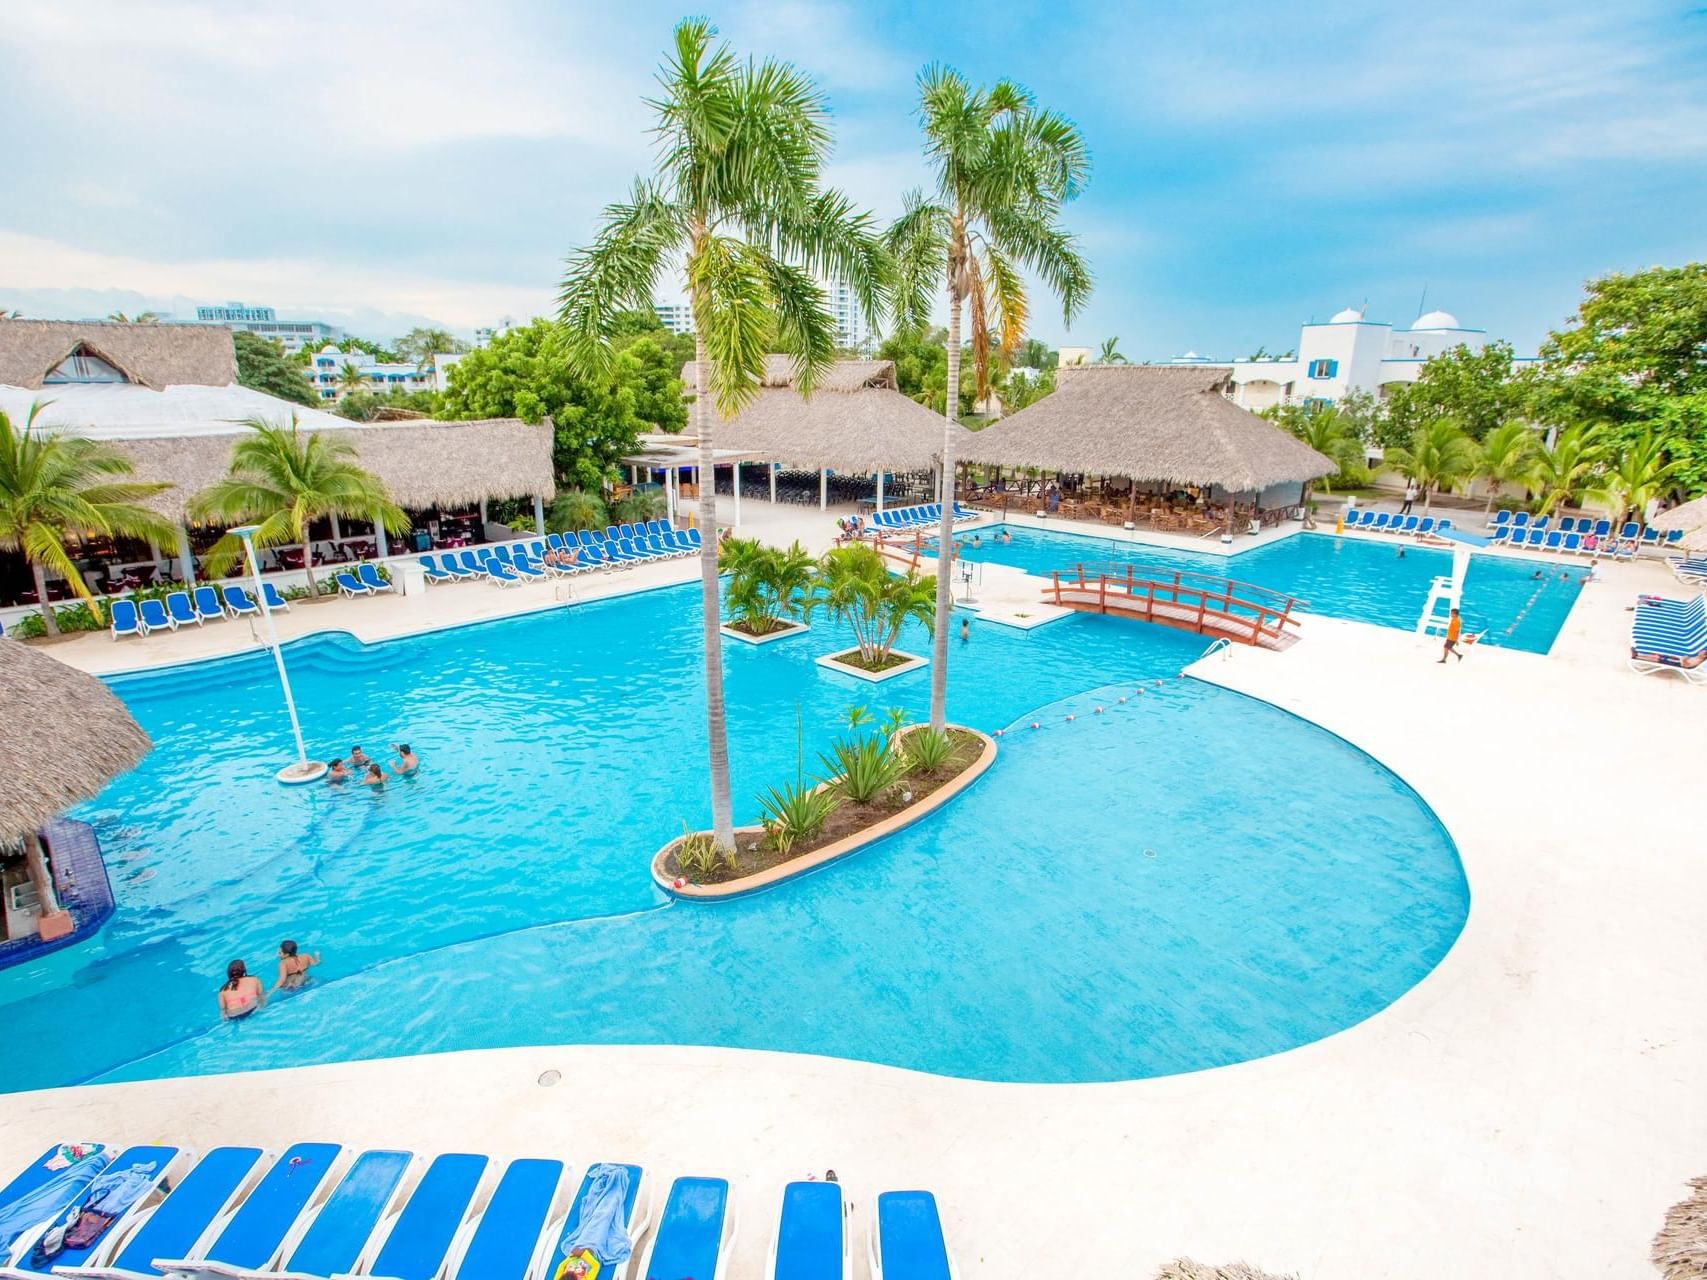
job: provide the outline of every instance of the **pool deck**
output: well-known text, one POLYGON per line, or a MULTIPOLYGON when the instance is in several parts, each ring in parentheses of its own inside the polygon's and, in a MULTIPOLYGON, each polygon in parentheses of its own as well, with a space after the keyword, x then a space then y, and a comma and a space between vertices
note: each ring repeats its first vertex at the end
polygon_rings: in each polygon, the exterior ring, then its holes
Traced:
MULTIPOLYGON (((1178 1254, 1218 1263, 1236 1259, 1315 1280, 1649 1276, 1648 1243, 1688 1178, 1707 1172, 1707 1020, 1700 1011, 1707 960, 1699 781, 1707 769, 1707 694, 1673 677, 1638 677, 1623 666, 1629 606, 1637 590, 1683 594, 1661 565, 1604 565, 1605 581, 1585 587, 1549 657, 1474 646, 1464 662, 1437 666, 1438 642, 1355 623, 1309 617, 1300 643, 1281 653, 1236 647, 1197 664, 1191 673, 1300 713, 1373 753, 1421 792, 1457 840, 1472 890, 1468 925, 1438 970, 1385 1011, 1332 1037, 1271 1058, 1174 1077, 1109 1085, 1027 1086, 958 1081, 843 1060, 695 1047, 537 1047, 39 1092, 0 1107, 0 1169, 61 1138, 284 1143, 310 1137, 366 1144, 642 1161, 659 1173, 728 1174, 745 1203, 733 1277, 760 1275, 780 1182, 834 1166, 857 1206, 855 1228, 863 1234, 876 1189, 921 1185, 936 1190, 964 1277, 1005 1278, 1046 1239, 1053 1275, 1144 1277, 1178 1254), (564 1073, 555 1088, 535 1083, 551 1068, 564 1073)), ((373 639, 398 616, 490 597, 509 611, 527 601, 471 583, 416 601, 355 601, 306 610, 373 639)), ((775 511, 777 533, 822 536, 819 512, 775 511)), ((184 660, 208 635, 163 637, 160 661, 184 660)), ((1285 785, 1283 768, 1252 742, 1249 768, 1285 785)), ((111 641, 87 638, 52 649, 74 661, 111 641)), ((690 561, 629 572, 685 581, 690 561)))

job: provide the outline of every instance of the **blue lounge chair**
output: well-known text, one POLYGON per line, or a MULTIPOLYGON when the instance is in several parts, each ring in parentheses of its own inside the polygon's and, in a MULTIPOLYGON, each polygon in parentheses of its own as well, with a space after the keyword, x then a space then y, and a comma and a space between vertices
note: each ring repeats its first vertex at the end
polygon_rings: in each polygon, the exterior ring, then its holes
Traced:
POLYGON ((1559 530, 1553 530, 1545 533, 1544 549, 1548 551, 1558 551, 1562 547, 1564 535, 1559 530))
MULTIPOLYGON (((621 1214, 621 1226, 632 1244, 643 1233, 650 1219, 651 1188, 641 1165, 597 1163, 587 1169, 574 1194, 561 1228, 556 1234, 549 1262, 553 1273, 564 1257, 568 1248, 580 1232, 584 1214, 596 1185, 604 1181, 606 1175, 620 1171, 625 1184, 621 1214)), ((606 1264, 600 1274, 610 1280, 625 1280, 633 1265, 633 1256, 614 1265, 607 1259, 600 1260, 606 1264)))
POLYGON ((195 588, 193 594, 193 600, 198 616, 204 620, 224 620, 227 614, 219 599, 216 589, 210 585, 203 585, 195 588))
POLYGON ((227 585, 222 588, 226 609, 233 616, 259 615, 260 608, 241 586, 227 585))
POLYGON ((375 594, 385 593, 393 590, 393 584, 381 576, 374 565, 364 561, 357 566, 357 575, 362 584, 375 594))
POLYGON ((1698 558, 1692 557, 1668 557, 1667 562, 1678 580, 1692 586, 1707 586, 1707 554, 1698 558))
POLYGON ((1402 526, 1398 530, 1401 534, 1408 535, 1415 533, 1420 523, 1420 517, 1415 515, 1407 515, 1404 519, 1402 526))
POLYGON ((728 1181, 722 1178, 678 1177, 672 1184, 638 1275, 645 1277, 691 1277, 695 1280, 724 1280, 736 1229, 728 1181))
POLYGON ((508 1164, 481 1216, 479 1223, 459 1255, 453 1257, 447 1271, 452 1280, 524 1280, 531 1275, 551 1276, 545 1266, 551 1236, 545 1227, 566 1169, 561 1161, 522 1158, 508 1164))
POLYGON ((201 1243, 212 1238, 270 1166, 272 1158, 259 1147, 220 1147, 207 1152, 161 1202, 132 1223, 132 1233, 114 1243, 118 1249, 112 1258, 76 1267, 58 1266, 55 1273, 91 1280, 159 1280, 161 1273, 153 1265, 155 1258, 194 1258, 201 1243))
POLYGON ((103 1252, 111 1241, 122 1238, 140 1216, 151 1210, 164 1194, 163 1186, 175 1181, 190 1160, 189 1154, 176 1146, 133 1146, 119 1153, 94 1181, 89 1182, 65 1209, 18 1239, 0 1272, 8 1280, 26 1280, 52 1274, 56 1267, 78 1268, 103 1252), (73 1223, 85 1208, 97 1213, 108 1203, 104 1198, 122 1185, 124 1201, 86 1244, 76 1247, 65 1247, 55 1254, 36 1262, 35 1245, 52 1228, 73 1223))
POLYGON ((1512 518, 1512 524, 1514 529, 1525 529, 1530 521, 1530 514, 1526 511, 1515 511, 1512 518))
POLYGON ((1551 524, 1551 516, 1539 516, 1530 523, 1529 528, 1532 531, 1544 531, 1548 530, 1551 524))
POLYGON ((469 575, 475 577, 487 577, 487 570, 484 561, 472 550, 463 550, 458 557, 459 562, 469 575))
POLYGON ((1372 516, 1362 527, 1371 531, 1383 531, 1388 523, 1388 514, 1384 512, 1374 512, 1372 516))
POLYGON ((486 1155, 442 1154, 433 1160, 399 1212, 383 1224, 372 1245, 373 1262, 364 1266, 363 1274, 393 1280, 436 1280, 471 1214, 476 1195, 492 1163, 486 1155))
POLYGON ((1563 536, 1563 551, 1572 554, 1581 554, 1583 550, 1583 534, 1572 532, 1563 536))
POLYGON ((262 585, 262 594, 268 609, 275 612, 290 612, 289 602, 284 598, 273 583, 263 580, 262 585))
POLYGON ((1632 628, 1630 667, 1642 674, 1670 671, 1679 674, 1692 684, 1707 684, 1707 615, 1702 596, 1688 601, 1672 601, 1648 596, 1639 600, 1632 628))
POLYGON ((697 551, 702 549, 703 543, 700 531, 696 528, 689 528, 681 532, 687 539, 692 549, 697 551))
POLYGON ((1449 518, 1442 518, 1437 520, 1435 527, 1435 531, 1437 534, 1445 530, 1453 527, 1453 521, 1449 518))
POLYGON ((284 1151, 232 1215, 220 1225, 214 1240, 194 1258, 156 1257, 152 1263, 162 1273, 210 1274, 228 1277, 242 1277, 273 1268, 287 1241, 293 1238, 312 1201, 336 1165, 343 1150, 338 1144, 298 1143, 284 1151))
POLYGON ((1502 508, 1493 513, 1493 517, 1487 526, 1493 530, 1509 527, 1511 519, 1511 510, 1502 508))
POLYGON ((371 589, 347 571, 340 571, 335 574, 335 581, 341 596, 351 598, 373 595, 371 589))
POLYGON ((399 1191, 417 1161, 412 1153, 393 1150, 368 1150, 357 1157, 316 1212, 284 1246, 280 1275, 327 1280, 356 1271, 369 1241, 387 1215, 395 1212, 399 1191))
POLYGON ((530 580, 543 580, 547 575, 545 569, 523 556, 519 555, 511 562, 511 570, 522 578, 530 580))
POLYGON ((177 623, 168 613, 165 606, 159 599, 146 598, 138 602, 142 624, 149 633, 158 630, 176 630, 177 623))
POLYGON ((869 1249, 870 1274, 873 1280, 953 1280, 956 1272, 943 1232, 935 1198, 929 1191, 892 1191, 878 1194, 873 1218, 869 1249))
POLYGON ((1492 530, 1488 538, 1490 544, 1500 544, 1507 543, 1511 533, 1511 528, 1508 524, 1492 530))
POLYGON ((177 625, 193 624, 199 627, 202 621, 193 606, 189 595, 185 592, 170 592, 164 600, 168 613, 177 625))
MULTIPOLYGON (((88 1178, 62 1177, 70 1167, 62 1153, 62 1145, 57 1144, 49 1148, 19 1172, 0 1191, 0 1207, 10 1207, 26 1197, 37 1197, 31 1210, 39 1210, 42 1218, 56 1217, 81 1194, 88 1178)), ((96 1162, 85 1167, 89 1177, 105 1168, 112 1153, 111 1148, 100 1142, 79 1142, 65 1145, 81 1148, 81 1160, 97 1158, 96 1162)), ((9 1256, 18 1233, 27 1232, 32 1223, 25 1222, 0 1240, 0 1262, 9 1256)))
POLYGON ((1416 529, 1417 536, 1422 536, 1430 534, 1434 530, 1436 523, 1435 519, 1431 516, 1425 516, 1420 521, 1416 529))
POLYGON ((1527 530, 1524 546, 1528 549, 1541 549, 1547 536, 1545 530, 1539 527, 1533 526, 1527 530))
MULTIPOLYGON (((110 601, 109 608, 111 620, 110 630, 115 640, 123 636, 130 635, 145 636, 147 627, 141 622, 136 604, 132 600, 115 599, 110 601)), ((6 1202, 0 1198, 0 1203, 6 1202)))
POLYGON ((509 567, 494 559, 487 564, 486 573, 490 580, 501 586, 510 586, 521 582, 522 578, 509 567))
POLYGON ((456 581, 456 576, 441 568, 437 562, 430 556, 421 556, 418 561, 424 571, 425 579, 429 584, 456 581))
POLYGON ((785 1186, 765 1280, 842 1280, 851 1274, 846 1202, 839 1183, 815 1182, 791 1182, 785 1186))

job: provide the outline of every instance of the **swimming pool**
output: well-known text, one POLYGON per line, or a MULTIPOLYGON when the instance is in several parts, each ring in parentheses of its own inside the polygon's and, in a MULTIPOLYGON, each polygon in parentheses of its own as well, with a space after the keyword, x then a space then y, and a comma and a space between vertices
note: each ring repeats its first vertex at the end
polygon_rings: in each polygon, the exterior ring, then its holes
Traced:
MULTIPOLYGON (((1152 564, 1242 580, 1298 597, 1314 613, 1408 630, 1414 628, 1435 577, 1451 575, 1451 553, 1414 544, 1339 537, 1324 533, 1303 533, 1228 557, 1015 525, 964 530, 959 537, 965 561, 1006 564, 1043 578, 1084 561, 1152 564), (995 541, 1004 530, 1012 534, 1011 544, 995 541), (984 545, 969 545, 975 532, 984 545)), ((1582 565, 1475 554, 1466 576, 1463 609, 1467 630, 1484 633, 1485 643, 1544 654, 1551 646, 1576 599, 1587 571, 1582 565)))
MULTIPOLYGON (((1192 1070, 1284 1050, 1342 1029, 1386 1007, 1440 961, 1464 923, 1469 894, 1453 845, 1426 806, 1388 771, 1334 736, 1261 703, 1176 675, 1203 648, 1202 638, 1123 620, 1080 615, 1029 633, 985 625, 954 646, 951 714, 983 729, 1040 722, 1005 736, 998 764, 958 800, 872 849, 797 882, 726 904, 668 904, 649 882, 648 857, 667 837, 707 819, 701 733, 697 587, 684 586, 375 645, 318 637, 288 647, 298 704, 317 755, 407 739, 425 762, 420 776, 385 788, 280 788, 270 776, 289 740, 269 660, 259 654, 112 682, 158 745, 145 762, 84 809, 108 851, 120 912, 68 971, 45 964, 0 973, 0 1084, 9 1089, 531 1043, 671 1043, 740 1046, 838 1055, 964 1077, 1055 1082, 1121 1079, 1192 1070), (287 935, 325 954, 320 980, 241 1024, 218 1025, 213 995, 228 958, 242 956, 271 983, 273 948, 287 935)), ((793 773, 795 707, 806 722, 808 767, 852 704, 927 706, 927 670, 872 688, 813 665, 838 640, 822 622, 809 635, 762 647, 725 645, 737 819, 753 818, 757 790, 793 773)))

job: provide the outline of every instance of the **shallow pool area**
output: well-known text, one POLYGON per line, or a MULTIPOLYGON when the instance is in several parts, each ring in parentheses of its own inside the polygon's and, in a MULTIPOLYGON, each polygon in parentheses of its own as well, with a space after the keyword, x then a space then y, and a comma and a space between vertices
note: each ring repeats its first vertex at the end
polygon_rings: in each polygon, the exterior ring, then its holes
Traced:
MULTIPOLYGON (((1202 638, 1129 621, 1079 615, 1028 633, 988 625, 953 643, 952 716, 982 729, 1008 728, 996 767, 941 812, 820 873, 728 904, 671 904, 651 886, 646 863, 659 843, 706 818, 696 588, 682 586, 373 645, 323 636, 287 648, 304 727, 318 755, 408 740, 424 760, 420 775, 382 788, 279 788, 270 775, 289 739, 269 659, 260 654, 113 681, 157 745, 145 762, 80 812, 98 828, 121 905, 105 935, 64 962, 0 973, 0 1081, 8 1089, 534 1043, 706 1044, 829 1054, 983 1080, 1058 1082, 1126 1079, 1200 1069, 1289 1049, 1367 1019, 1419 982, 1443 957, 1465 922, 1469 890, 1449 836, 1410 788, 1347 742, 1265 704, 1177 675, 1203 648, 1202 638), (240 955, 271 984, 274 947, 286 936, 325 956, 315 982, 240 1024, 218 1024, 214 994, 227 960, 240 955)), ((809 772, 849 705, 927 707, 927 670, 873 688, 813 664, 842 639, 820 621, 808 635, 765 646, 725 645, 737 821, 756 818, 758 790, 794 774, 798 711, 809 772)))
MULTIPOLYGON (((1310 531, 1227 556, 1012 524, 963 530, 958 537, 964 561, 1009 565, 1047 580, 1053 570, 1070 571, 1078 564, 1131 563, 1230 577, 1297 597, 1313 613, 1401 629, 1414 629, 1435 577, 1451 575, 1452 553, 1406 540, 1379 541, 1310 531)), ((1576 599, 1587 571, 1586 564, 1474 554, 1466 579, 1463 611, 1467 630, 1496 646, 1545 653, 1551 646, 1576 599)))

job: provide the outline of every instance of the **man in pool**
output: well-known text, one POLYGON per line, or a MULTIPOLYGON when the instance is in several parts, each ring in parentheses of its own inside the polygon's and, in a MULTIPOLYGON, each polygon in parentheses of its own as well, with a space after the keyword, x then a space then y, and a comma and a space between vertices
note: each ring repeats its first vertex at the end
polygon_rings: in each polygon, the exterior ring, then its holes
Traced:
POLYGON ((352 746, 349 758, 351 767, 358 770, 367 768, 373 762, 360 745, 352 746))
POLYGON ((345 782, 353 776, 351 771, 340 757, 329 762, 327 780, 328 784, 336 784, 345 782))
POLYGON ((391 763, 392 772, 401 777, 414 774, 419 769, 419 761, 408 743, 393 743, 392 748, 399 754, 391 763))
POLYGON ((1005 546, 1012 543, 1012 534, 1010 530, 1004 529, 1001 535, 1001 540, 1005 546))
POLYGON ((960 627, 960 640, 963 642, 969 642, 969 619, 963 617, 960 627))
POLYGON ((1461 662, 1463 655, 1457 646, 1462 629, 1461 617, 1458 609, 1454 608, 1450 612, 1449 620, 1446 631, 1442 657, 1438 663, 1445 664, 1448 655, 1454 656, 1461 662))

